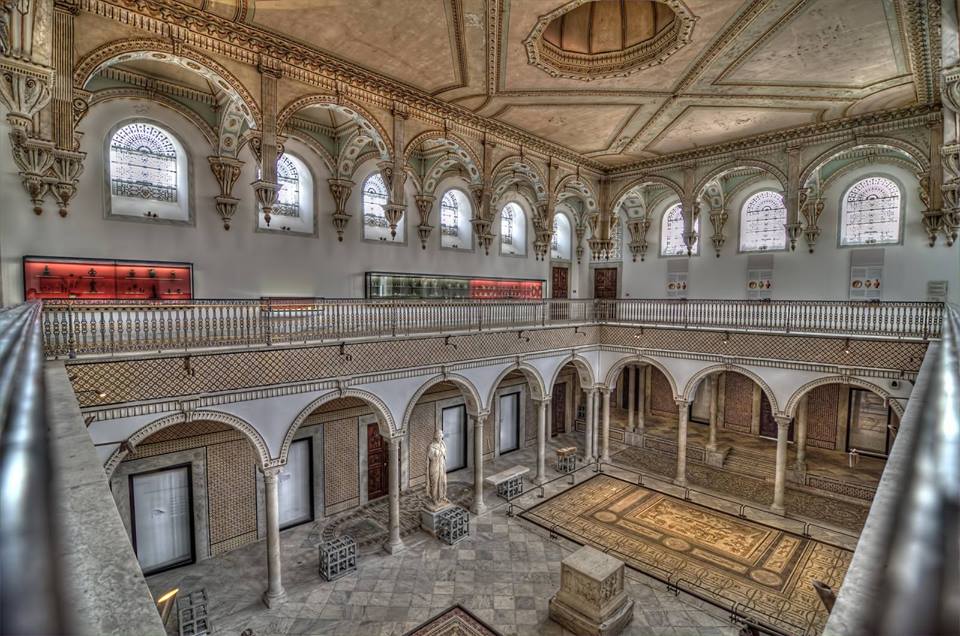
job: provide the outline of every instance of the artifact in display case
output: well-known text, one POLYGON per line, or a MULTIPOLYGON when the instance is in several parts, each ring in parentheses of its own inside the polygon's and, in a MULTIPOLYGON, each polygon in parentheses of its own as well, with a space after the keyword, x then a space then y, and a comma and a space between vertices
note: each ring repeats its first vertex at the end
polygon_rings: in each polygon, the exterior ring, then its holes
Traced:
POLYGON ((28 256, 23 258, 24 299, 142 300, 189 300, 193 298, 192 287, 192 264, 186 263, 104 260, 28 256))
POLYGON ((519 299, 538 300, 543 298, 544 280, 516 279, 477 278, 450 276, 368 272, 366 276, 365 295, 371 299, 519 299))

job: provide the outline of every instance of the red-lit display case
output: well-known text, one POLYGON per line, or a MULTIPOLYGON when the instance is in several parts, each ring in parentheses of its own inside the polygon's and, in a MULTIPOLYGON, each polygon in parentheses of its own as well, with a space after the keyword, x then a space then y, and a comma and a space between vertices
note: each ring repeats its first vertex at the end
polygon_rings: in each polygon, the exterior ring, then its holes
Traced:
POLYGON ((372 272, 366 272, 365 277, 365 296, 371 299, 515 299, 538 300, 543 298, 544 280, 525 279, 479 278, 450 276, 372 272))
POLYGON ((137 300, 188 300, 193 298, 192 264, 186 263, 111 260, 103 259, 84 259, 26 256, 23 260, 24 298, 29 299, 137 300))

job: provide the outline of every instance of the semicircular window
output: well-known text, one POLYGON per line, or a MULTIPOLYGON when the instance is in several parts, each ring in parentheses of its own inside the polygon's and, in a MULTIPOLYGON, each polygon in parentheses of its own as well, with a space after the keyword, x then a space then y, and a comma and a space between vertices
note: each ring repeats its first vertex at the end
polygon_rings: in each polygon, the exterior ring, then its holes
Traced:
POLYGON ((159 127, 145 123, 134 123, 122 127, 112 136, 110 148, 111 172, 111 191, 114 195, 168 202, 177 202, 177 152, 171 137, 159 127))
POLYGON ((787 219, 787 213, 782 195, 776 191, 766 190, 751 195, 743 204, 741 215, 741 244, 740 249, 745 252, 752 251, 781 250, 786 249, 786 237, 785 226, 787 219))
POLYGON ((297 167, 288 155, 284 154, 277 160, 277 178, 278 184, 281 188, 278 194, 277 201, 272 210, 275 215, 294 217, 300 217, 300 177, 297 167))
POLYGON ((860 245, 898 243, 900 236, 901 194, 899 186, 889 178, 876 176, 862 179, 848 189, 842 201, 841 245, 860 245))

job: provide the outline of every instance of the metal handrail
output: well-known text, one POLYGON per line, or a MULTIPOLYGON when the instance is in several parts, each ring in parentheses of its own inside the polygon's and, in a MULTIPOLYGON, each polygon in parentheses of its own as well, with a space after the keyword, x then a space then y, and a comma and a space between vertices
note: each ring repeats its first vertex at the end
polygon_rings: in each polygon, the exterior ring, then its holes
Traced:
POLYGON ((458 300, 378 300, 307 298, 264 298, 256 299, 165 301, 112 301, 56 300, 44 302, 43 328, 47 356, 54 357, 148 351, 160 352, 226 347, 246 347, 307 344, 365 338, 467 333, 496 329, 518 329, 601 324, 761 333, 790 333, 844 337, 924 340, 940 336, 943 304, 918 302, 764 301, 630 299, 458 300))
POLYGON ((942 341, 931 346, 921 368, 860 539, 824 633, 851 636, 915 634, 955 634, 960 626, 960 439, 960 315, 956 307, 946 307, 942 341))
POLYGON ((47 420, 40 303, 29 303, 0 311, 0 457, 0 634, 63 634, 72 631, 66 626, 62 585, 58 565, 59 555, 53 481, 52 453, 47 420))

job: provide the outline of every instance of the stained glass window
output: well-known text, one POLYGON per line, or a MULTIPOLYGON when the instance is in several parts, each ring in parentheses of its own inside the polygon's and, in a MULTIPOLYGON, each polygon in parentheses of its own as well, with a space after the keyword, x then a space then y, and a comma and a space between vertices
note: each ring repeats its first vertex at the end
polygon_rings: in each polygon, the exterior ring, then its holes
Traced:
POLYGON ((384 207, 388 201, 388 195, 386 185, 380 173, 374 173, 368 177, 363 186, 362 204, 363 208, 363 221, 365 228, 388 228, 389 224, 384 212, 384 207))
POLYGON ((441 200, 441 233, 445 236, 459 237, 460 209, 458 198, 453 190, 448 190, 441 200))
MULTIPOLYGON (((687 247, 684 241, 684 221, 681 204, 677 203, 667 210, 662 217, 661 230, 661 255, 668 256, 687 255, 687 247)), ((693 226, 697 236, 693 246, 692 253, 697 254, 699 249, 699 217, 693 226)))
POLYGON ((781 250, 786 248, 786 239, 785 226, 787 215, 783 197, 780 193, 773 191, 761 191, 752 195, 744 202, 741 213, 740 248, 743 251, 781 250))
POLYGON ((510 203, 505 206, 501 212, 501 243, 504 245, 513 245, 513 234, 516 204, 510 203))
POLYGON ((568 217, 564 214, 560 213, 556 213, 554 217, 553 226, 553 234, 551 246, 551 257, 555 259, 570 260, 571 242, 571 226, 568 217))
POLYGON ((899 241, 900 223, 901 194, 899 186, 892 180, 882 177, 868 177, 857 182, 847 191, 842 203, 841 245, 854 245, 895 243, 899 241))
POLYGON ((501 253, 509 255, 525 255, 526 222, 524 213, 518 204, 511 202, 505 205, 501 211, 500 239, 501 245, 501 253))
POLYGON ((110 143, 110 173, 111 195, 173 203, 177 203, 177 152, 171 136, 160 128, 151 124, 138 122, 125 125, 115 132, 110 143))
POLYGON ((281 155, 277 162, 277 182, 281 188, 278 193, 277 201, 273 209, 273 215, 291 217, 300 217, 300 178, 298 168, 288 155, 281 155))

